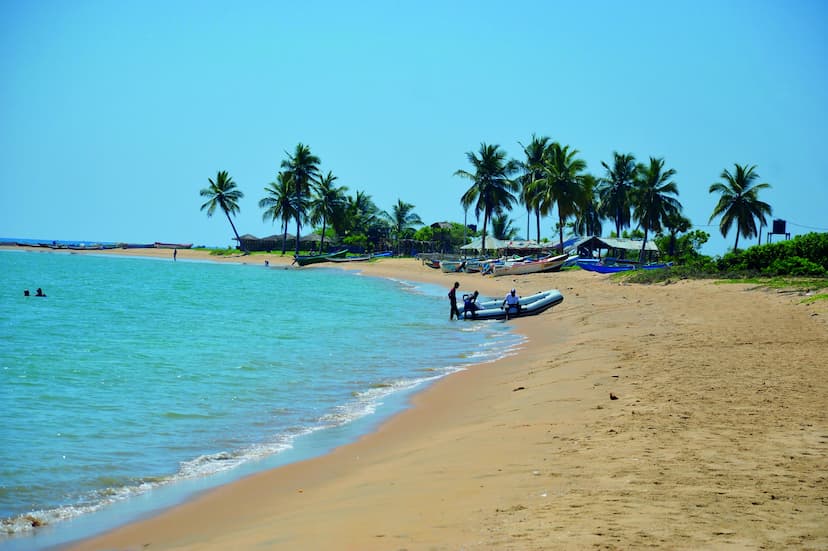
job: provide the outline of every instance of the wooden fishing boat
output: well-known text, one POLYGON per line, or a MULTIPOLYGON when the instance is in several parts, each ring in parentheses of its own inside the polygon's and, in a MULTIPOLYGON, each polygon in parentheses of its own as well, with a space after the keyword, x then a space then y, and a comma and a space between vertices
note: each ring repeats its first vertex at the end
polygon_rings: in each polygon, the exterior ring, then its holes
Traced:
POLYGON ((526 260, 513 262, 511 263, 507 262, 502 265, 494 265, 492 272, 493 277, 503 276, 522 275, 554 271, 560 270, 561 267, 568 258, 569 254, 565 254, 537 260, 526 260))
POLYGON ((579 261, 578 266, 582 269, 593 272, 606 274, 611 273, 615 273, 631 271, 638 269, 643 269, 648 270, 665 268, 670 267, 673 263, 656 263, 640 265, 630 263, 626 264, 604 264, 600 262, 587 262, 579 261))
POLYGON ((188 249, 192 248, 192 243, 173 243, 155 242, 154 244, 155 248, 172 249, 188 249))
POLYGON ((335 258, 344 258, 347 254, 347 249, 343 249, 335 252, 316 255, 294 255, 294 262, 300 266, 304 266, 319 263, 327 262, 335 258))

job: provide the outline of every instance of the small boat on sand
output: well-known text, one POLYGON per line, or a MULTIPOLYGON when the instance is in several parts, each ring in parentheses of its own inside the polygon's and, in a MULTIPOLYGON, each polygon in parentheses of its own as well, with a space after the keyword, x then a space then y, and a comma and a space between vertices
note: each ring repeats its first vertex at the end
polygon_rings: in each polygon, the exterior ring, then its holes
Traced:
POLYGON ((507 262, 502 265, 494 265, 492 273, 494 277, 501 276, 524 275, 528 274, 555 271, 559 270, 567 259, 569 254, 564 254, 556 256, 544 258, 539 260, 521 261, 511 263, 507 262))
POLYGON ((584 270, 603 274, 625 272, 641 269, 648 270, 666 268, 672 266, 672 263, 658 263, 639 265, 630 263, 628 264, 604 264, 599 262, 579 261, 578 266, 584 270))
MULTIPOLYGON (((536 315, 562 302, 564 297, 556 288, 520 298, 520 308, 511 310, 508 314, 508 318, 512 318, 536 315)), ((507 318, 507 311, 502 307, 503 299, 477 302, 478 309, 467 312, 464 305, 462 313, 463 319, 474 320, 498 320, 507 318)))
POLYGON ((319 263, 327 262, 337 258, 345 258, 348 249, 343 249, 335 252, 316 255, 294 255, 294 262, 300 266, 304 266, 319 263))

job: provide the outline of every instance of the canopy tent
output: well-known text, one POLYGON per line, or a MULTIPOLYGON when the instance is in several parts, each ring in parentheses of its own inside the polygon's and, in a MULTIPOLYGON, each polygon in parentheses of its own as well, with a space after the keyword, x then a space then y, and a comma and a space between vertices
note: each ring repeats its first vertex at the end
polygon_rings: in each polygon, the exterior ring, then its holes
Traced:
MULTIPOLYGON (((505 249, 510 241, 502 240, 492 237, 486 237, 485 243, 486 247, 486 250, 498 250, 505 249)), ((462 250, 470 251, 471 250, 482 251, 483 243, 482 237, 478 237, 473 239, 471 243, 470 243, 459 248, 462 250)))

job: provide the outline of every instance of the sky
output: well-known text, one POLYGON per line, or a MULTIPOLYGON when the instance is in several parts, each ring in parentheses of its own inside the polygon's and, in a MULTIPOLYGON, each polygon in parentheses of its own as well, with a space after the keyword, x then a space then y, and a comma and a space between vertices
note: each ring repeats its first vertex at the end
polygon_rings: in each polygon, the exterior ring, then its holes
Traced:
MULTIPOLYGON (((793 235, 828 230, 828 184, 816 171, 828 147, 828 6, 824 0, 524 1, 380 1, 350 2, 91 0, 0 0, 0 237, 145 243, 160 241, 224 247, 233 243, 231 226, 220 212, 208 219, 198 192, 221 170, 227 170, 244 195, 235 222, 240 234, 264 236, 280 233, 282 224, 264 220, 258 202, 297 143, 306 144, 351 196, 362 190, 387 212, 401 198, 426 222, 465 220, 460 198, 471 182, 453 175, 459 169, 472 170, 465 153, 496 143, 517 160, 535 133, 577 149, 589 172, 600 178, 615 152, 632 153, 640 162, 659 157, 673 170, 685 216, 711 237, 703 252, 722 255, 735 242, 735 228, 724 238, 710 216, 719 197, 707 191, 733 163, 755 166, 761 180, 773 186, 760 194, 793 235)), ((517 205, 511 214, 514 225, 526 233, 526 210, 517 205)), ((554 238, 555 218, 542 220, 542 235, 554 238)))

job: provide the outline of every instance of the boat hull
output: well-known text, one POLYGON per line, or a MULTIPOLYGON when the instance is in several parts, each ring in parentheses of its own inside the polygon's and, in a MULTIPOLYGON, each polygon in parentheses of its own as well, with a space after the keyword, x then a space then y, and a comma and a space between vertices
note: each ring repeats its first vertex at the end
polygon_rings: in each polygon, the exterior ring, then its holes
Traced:
POLYGON ((345 258, 348 249, 343 249, 333 253, 318 255, 298 255, 294 256, 294 260, 299 266, 303 266, 331 261, 332 259, 339 258, 345 258))
MULTIPOLYGON (((509 318, 525 317, 539 314, 562 302, 564 298, 562 294, 556 289, 549 290, 525 297, 520 298, 521 307, 519 312, 512 311, 508 315, 509 318)), ((507 312, 502 307, 502 300, 492 300, 479 303, 480 309, 473 312, 464 310, 461 318, 469 320, 499 320, 507 318, 507 312)))
POLYGON ((541 260, 526 262, 521 262, 509 265, 502 265, 504 266, 495 265, 492 274, 495 277, 501 276, 522 275, 560 270, 569 255, 564 254, 550 258, 541 260))
POLYGON ((605 265, 600 263, 590 262, 579 262, 578 264, 580 268, 585 270, 603 274, 624 272, 631 271, 638 269, 643 269, 648 270, 666 268, 670 267, 672 263, 665 263, 651 264, 639 266, 631 264, 605 265))

